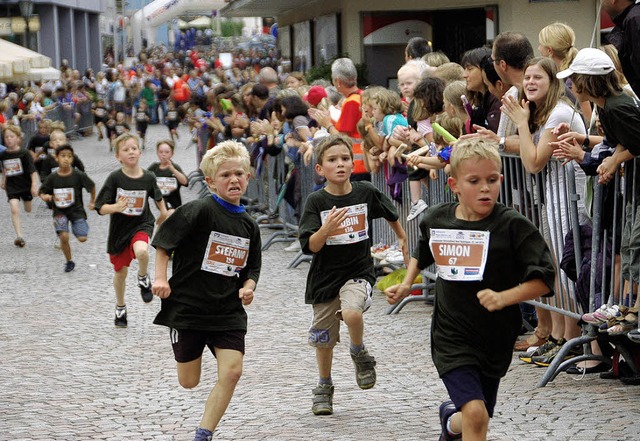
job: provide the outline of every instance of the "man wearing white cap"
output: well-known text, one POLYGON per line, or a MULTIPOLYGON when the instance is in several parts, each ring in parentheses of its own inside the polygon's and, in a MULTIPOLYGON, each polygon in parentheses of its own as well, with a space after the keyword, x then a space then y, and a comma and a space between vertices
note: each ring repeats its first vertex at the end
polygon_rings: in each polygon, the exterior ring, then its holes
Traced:
POLYGON ((633 0, 602 0, 602 7, 613 20, 615 27, 607 38, 609 42, 616 46, 622 67, 623 73, 637 96, 640 96, 640 2, 633 0))

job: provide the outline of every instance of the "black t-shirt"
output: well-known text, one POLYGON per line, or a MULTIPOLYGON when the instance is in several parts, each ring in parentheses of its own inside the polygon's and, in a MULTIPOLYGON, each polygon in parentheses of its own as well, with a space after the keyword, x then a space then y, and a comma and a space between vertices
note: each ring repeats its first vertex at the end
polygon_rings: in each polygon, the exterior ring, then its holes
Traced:
MULTIPOLYGON (((459 231, 473 231, 474 238, 479 237, 480 232, 489 232, 486 266, 484 272, 453 267, 446 270, 447 274, 438 276, 436 283, 436 298, 431 329, 432 358, 440 376, 452 370, 465 365, 476 366, 487 377, 499 378, 505 375, 512 359, 513 346, 521 328, 522 318, 518 304, 512 305, 499 311, 489 312, 480 303, 477 297, 479 291, 486 288, 498 291, 509 289, 529 280, 540 279, 550 287, 554 286, 555 270, 550 252, 543 238, 536 227, 517 211, 498 204, 488 217, 475 223, 455 218, 456 202, 439 204, 427 210, 420 224, 420 238, 412 256, 418 260, 418 268, 425 269, 435 261, 429 242, 433 234, 440 239, 453 230, 455 239, 459 231), (479 275, 481 280, 460 280, 460 276, 479 275)), ((453 254, 445 245, 444 252, 440 247, 448 241, 441 239, 433 246, 447 259, 454 255, 466 255, 456 250, 453 254)), ((475 255, 480 252, 476 245, 475 255)), ((466 242, 457 242, 463 246, 466 242)))
MULTIPOLYGON (((177 208, 182 205, 180 190, 181 185, 177 178, 173 175, 169 169, 160 169, 160 162, 153 162, 147 169, 156 175, 158 186, 161 191, 166 204, 167 204, 167 208, 177 208)), ((180 166, 174 163, 172 164, 180 173, 184 174, 180 166)))
MULTIPOLYGON (((603 131, 609 145, 614 146, 621 145, 635 156, 640 155, 640 100, 632 97, 624 93, 606 98, 604 108, 598 107, 598 114, 603 131)), ((632 200, 631 196, 635 187, 638 196, 640 196, 640 186, 634 183, 639 181, 636 175, 638 169, 636 166, 637 158, 625 162, 625 177, 633 176, 633 179, 625 179, 625 191, 629 196, 628 201, 632 200)))
POLYGON ((112 255, 120 254, 129 244, 134 235, 140 231, 145 232, 151 237, 153 233, 155 219, 149 207, 148 198, 152 198, 156 203, 162 199, 162 195, 157 185, 155 175, 147 170, 142 169, 143 175, 139 178, 130 178, 120 169, 111 173, 107 178, 96 199, 95 208, 98 213, 103 205, 115 203, 119 195, 125 195, 129 200, 128 208, 123 213, 114 213, 110 215, 109 232, 107 246, 107 252, 112 255))
POLYGON ((352 182, 352 190, 348 195, 335 196, 323 189, 312 193, 307 198, 299 227, 299 234, 302 250, 309 255, 309 238, 322 226, 321 213, 330 211, 332 207, 351 207, 351 214, 346 220, 339 234, 329 239, 319 252, 315 253, 308 273, 305 297, 306 304, 328 303, 339 294, 339 290, 348 280, 357 278, 367 280, 372 286, 375 282, 374 266, 370 248, 372 243, 371 234, 372 220, 382 217, 391 222, 398 220, 397 211, 391 200, 369 182, 352 182))
POLYGON ((247 316, 238 294, 245 281, 250 279, 258 283, 261 265, 261 239, 259 227, 247 213, 231 213, 212 197, 191 201, 177 209, 159 228, 152 242, 152 246, 165 249, 169 253, 173 252, 172 276, 169 281, 172 295, 162 301, 162 307, 153 323, 179 329, 190 329, 208 331, 247 330, 247 316))
POLYGON ((94 189, 95 185, 93 181, 83 172, 73 168, 71 174, 64 176, 59 175, 57 171, 49 175, 40 188, 39 193, 53 195, 53 216, 63 214, 71 221, 87 218, 83 203, 82 192, 83 188, 90 192, 94 189))
MULTIPOLYGON (((40 177, 43 182, 50 174, 58 170, 58 165, 57 161, 55 157, 55 150, 45 146, 48 153, 45 158, 41 162, 40 173, 40 177)), ((83 163, 78 156, 74 153, 73 167, 81 171, 85 172, 85 167, 83 163)))
POLYGON ((32 175, 36 170, 30 153, 23 148, 18 151, 14 152, 5 151, 0 154, 0 160, 2 164, 2 169, 6 179, 6 192, 8 196, 31 191, 32 179, 32 175))
POLYGON ((49 135, 42 135, 38 133, 31 138, 29 142, 28 149, 33 152, 37 154, 42 155, 39 159, 44 159, 44 153, 46 155, 45 147, 49 141, 49 135))

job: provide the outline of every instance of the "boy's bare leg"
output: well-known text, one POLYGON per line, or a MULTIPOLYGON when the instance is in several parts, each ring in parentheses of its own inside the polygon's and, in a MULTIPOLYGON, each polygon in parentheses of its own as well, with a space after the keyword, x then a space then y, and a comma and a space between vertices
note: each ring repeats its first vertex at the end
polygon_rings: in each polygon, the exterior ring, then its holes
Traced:
POLYGON ((201 374, 201 367, 202 357, 200 357, 195 360, 188 362, 177 363, 177 371, 179 384, 184 388, 189 389, 196 387, 199 383, 201 374))
POLYGON ((126 280, 128 272, 128 267, 125 266, 118 271, 114 272, 113 284, 116 296, 117 306, 125 306, 125 294, 126 280))
POLYGON ((351 344, 358 346, 362 345, 363 343, 364 324, 362 312, 355 310, 342 310, 342 316, 343 320, 347 326, 350 338, 351 344))
POLYGON ((464 441, 486 441, 489 422, 489 416, 485 405, 482 400, 472 400, 463 405, 461 411, 453 416, 451 420, 451 429, 456 432, 462 432, 464 441))
POLYGON ((135 256, 138 261, 138 265, 139 267, 138 272, 138 276, 142 276, 147 275, 148 271, 149 258, 148 249, 148 243, 144 241, 136 241, 133 245, 133 249, 135 256))
POLYGON ((32 201, 24 201, 24 206, 25 212, 30 213, 32 210, 32 201))
POLYGON ((68 261, 72 260, 70 244, 69 239, 69 233, 67 232, 62 232, 58 234, 60 241, 60 247, 67 261, 68 261))
POLYGON ((20 201, 17 199, 10 199, 9 204, 10 204, 12 225, 15 231, 17 237, 22 237, 21 223, 20 216, 20 204, 19 206, 20 201))
POLYGON ((316 355, 318 367, 319 378, 323 378, 326 379, 331 377, 332 366, 333 352, 333 348, 324 348, 316 347, 316 355))
POLYGON ((550 311, 550 314, 552 322, 552 326, 551 335, 557 340, 564 338, 565 332, 565 325, 564 316, 557 312, 550 311))
POLYGON ((235 350, 214 348, 216 355, 218 367, 218 380, 210 394, 205 405, 205 410, 199 427, 212 431, 216 428, 220 420, 224 414, 233 395, 236 386, 242 374, 243 360, 243 354, 235 350))

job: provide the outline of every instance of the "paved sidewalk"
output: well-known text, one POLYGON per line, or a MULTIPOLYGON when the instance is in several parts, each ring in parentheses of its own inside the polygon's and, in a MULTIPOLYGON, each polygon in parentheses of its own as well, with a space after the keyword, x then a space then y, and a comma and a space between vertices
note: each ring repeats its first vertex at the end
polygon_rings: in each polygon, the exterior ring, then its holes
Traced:
MULTIPOLYGON (((215 378, 215 359, 207 352, 200 385, 191 391, 179 388, 167 329, 151 324, 161 302, 143 304, 131 273, 127 284, 128 329, 115 329, 113 323, 114 295, 112 287, 112 270, 105 251, 108 219, 93 212, 88 216, 91 229, 88 243, 71 242, 77 269, 71 273, 63 273, 64 257, 53 246, 55 240, 50 213, 40 200, 35 201, 33 214, 22 216, 27 247, 20 249, 14 247, 9 208, 3 191, 0 208, 0 440, 163 440, 190 441, 215 378)), ((378 385, 367 392, 357 388, 346 333, 335 352, 333 375, 336 388, 333 416, 317 417, 311 413, 311 390, 317 378, 314 351, 306 345, 306 332, 311 320, 311 308, 304 305, 303 294, 308 263, 289 271, 285 266, 294 254, 282 251, 285 245, 277 243, 264 253, 262 275, 253 304, 248 307, 249 325, 244 373, 228 410, 214 437, 221 440, 318 441, 401 441, 437 440, 439 433, 438 406, 447 396, 431 362, 429 347, 430 306, 412 302, 399 315, 384 315, 387 305, 382 294, 376 291, 374 305, 366 316, 366 343, 378 362, 378 385)), ((604 381, 593 375, 583 379, 563 374, 545 388, 535 388, 544 369, 523 365, 516 359, 502 385, 489 439, 496 440, 640 440, 640 387, 625 387, 616 380, 604 381)), ((95 136, 72 142, 99 188, 109 172, 118 166, 104 141, 97 143, 95 136)), ((196 168, 194 147, 185 150, 189 137, 183 128, 175 159, 187 173, 196 168)), ((141 165, 148 166, 155 158, 155 141, 168 134, 165 127, 151 126, 141 165)), ((187 201, 195 195, 186 189, 182 195, 187 201)), ((264 230, 264 239, 272 232, 264 230)))

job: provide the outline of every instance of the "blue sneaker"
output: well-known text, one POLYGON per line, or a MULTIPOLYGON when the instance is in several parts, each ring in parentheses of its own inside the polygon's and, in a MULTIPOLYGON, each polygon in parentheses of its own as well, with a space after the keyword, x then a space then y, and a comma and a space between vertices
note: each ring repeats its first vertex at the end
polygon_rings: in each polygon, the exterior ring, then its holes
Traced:
POLYGON ((200 428, 198 428, 195 434, 194 441, 211 441, 212 439, 213 433, 210 431, 206 429, 200 428))
POLYGON ((455 404, 451 401, 445 401, 440 405, 439 410, 439 414, 441 425, 441 433, 439 441, 445 441, 462 440, 462 434, 454 435, 449 434, 447 429, 447 425, 449 418, 457 412, 455 404))

